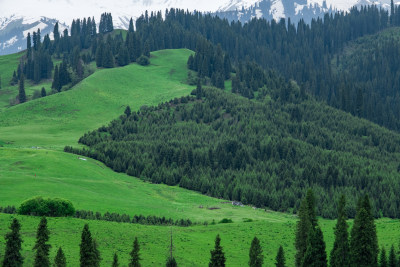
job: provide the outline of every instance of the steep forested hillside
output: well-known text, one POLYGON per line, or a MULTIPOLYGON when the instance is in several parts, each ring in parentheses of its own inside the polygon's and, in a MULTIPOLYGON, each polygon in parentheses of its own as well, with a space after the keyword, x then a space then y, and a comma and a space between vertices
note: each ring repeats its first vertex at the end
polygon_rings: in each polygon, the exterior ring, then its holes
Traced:
POLYGON ((287 87, 288 97, 285 101, 280 95, 273 93, 258 97, 259 101, 254 101, 215 89, 198 87, 194 92, 197 97, 185 97, 152 107, 146 107, 130 114, 129 108, 119 119, 112 121, 109 125, 84 135, 80 140, 81 144, 89 145, 90 149, 77 150, 67 146, 64 151, 79 153, 98 159, 118 172, 123 172, 155 183, 178 184, 182 187, 195 190, 210 195, 250 203, 260 207, 266 206, 275 210, 286 211, 298 208, 300 199, 306 188, 314 187, 319 199, 318 213, 327 217, 335 217, 335 200, 344 192, 350 200, 350 214, 354 215, 355 201, 360 194, 369 193, 375 201, 375 214, 397 218, 398 199, 394 195, 400 187, 398 169, 400 136, 389 131, 317 102, 306 96, 302 97, 298 86, 292 81, 287 87))

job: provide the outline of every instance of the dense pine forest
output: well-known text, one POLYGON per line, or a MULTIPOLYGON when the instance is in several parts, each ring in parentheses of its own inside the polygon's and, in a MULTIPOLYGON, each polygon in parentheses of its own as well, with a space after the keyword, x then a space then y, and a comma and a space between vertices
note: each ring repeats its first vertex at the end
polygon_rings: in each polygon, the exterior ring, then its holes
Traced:
POLYGON ((356 200, 362 194, 368 192, 374 200, 374 216, 398 217, 398 200, 395 196, 400 185, 397 162, 399 157, 400 136, 317 102, 306 96, 302 97, 300 88, 293 81, 263 96, 259 95, 256 102, 217 89, 198 87, 191 96, 173 100, 155 107, 144 107, 137 112, 131 112, 129 107, 120 118, 82 137, 79 141, 90 149, 77 150, 66 146, 65 151, 78 153, 100 160, 117 172, 124 172, 151 182, 177 185, 216 197, 234 200, 280 211, 296 211, 300 204, 300 197, 308 187, 314 187, 319 200, 317 213, 331 219, 335 217, 336 206, 334 201, 343 193, 347 195, 351 209, 350 216, 354 217, 356 200))

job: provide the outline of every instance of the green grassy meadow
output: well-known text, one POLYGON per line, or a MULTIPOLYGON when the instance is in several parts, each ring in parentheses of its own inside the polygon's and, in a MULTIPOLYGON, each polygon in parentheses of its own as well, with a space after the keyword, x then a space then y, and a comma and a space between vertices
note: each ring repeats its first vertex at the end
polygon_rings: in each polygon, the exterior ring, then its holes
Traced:
MULTIPOLYGON (((122 114, 128 104, 134 111, 145 105, 153 105, 188 94, 195 88, 184 83, 187 77, 186 61, 191 51, 183 49, 152 52, 151 65, 145 67, 134 64, 121 68, 100 69, 70 90, 8 108, 6 96, 0 94, 0 206, 16 205, 33 196, 58 197, 70 200, 76 208, 95 211, 125 213, 131 215, 152 215, 191 220, 199 223, 208 222, 209 226, 199 225, 185 228, 179 227, 154 226, 98 221, 87 221, 70 218, 49 218, 51 253, 52 260, 58 247, 62 246, 70 266, 78 266, 80 234, 84 224, 88 222, 93 236, 97 239, 103 260, 101 266, 110 266, 114 252, 118 252, 121 266, 126 266, 135 235, 139 238, 144 266, 163 266, 166 259, 171 228, 174 236, 175 255, 179 266, 207 266, 216 235, 220 233, 227 258, 227 266, 246 266, 248 261, 248 252, 252 238, 256 235, 260 238, 264 251, 266 266, 272 266, 279 245, 284 245, 288 266, 294 266, 294 236, 296 217, 290 214, 266 211, 249 207, 235 207, 220 200, 177 187, 151 184, 124 174, 114 172, 99 162, 91 159, 83 160, 76 155, 64 153, 62 149, 67 145, 77 146, 77 141, 85 132, 96 129, 122 114), (217 222, 224 218, 232 219, 234 223, 210 225, 213 220, 217 222), (208 207, 219 207, 209 211, 208 207)), ((31 266, 33 261, 33 246, 39 217, 17 216, 22 224, 24 266, 31 266)), ((376 221, 380 245, 389 248, 391 244, 398 244, 400 228, 399 220, 381 219, 376 221)), ((5 74, 18 60, 19 55, 0 56, 0 71, 3 82, 12 78, 5 74)), ((4 236, 14 215, 0 214, 0 261, 4 251, 4 236)), ((320 219, 328 251, 332 249, 334 221, 320 219)), ((227 91, 232 86, 227 84, 227 91)))

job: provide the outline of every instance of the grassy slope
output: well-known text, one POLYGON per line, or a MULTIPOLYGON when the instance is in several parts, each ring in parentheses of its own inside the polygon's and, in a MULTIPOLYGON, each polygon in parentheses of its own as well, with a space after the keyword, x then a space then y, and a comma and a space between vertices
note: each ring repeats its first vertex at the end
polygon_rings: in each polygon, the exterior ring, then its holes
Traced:
MULTIPOLYGON (((5 144, 5 148, 0 148, 0 205, 17 205, 26 198, 37 195, 63 197, 71 200, 78 209, 87 209, 103 212, 107 211, 133 214, 156 215, 177 218, 189 218, 197 222, 233 218, 234 224, 183 228, 174 228, 177 260, 183 266, 203 266, 207 264, 215 235, 221 233, 222 243, 227 253, 228 266, 245 266, 248 259, 248 248, 254 234, 261 238, 268 266, 272 265, 278 245, 284 245, 289 265, 293 264, 295 218, 290 215, 243 208, 233 207, 218 200, 179 188, 148 184, 122 174, 114 173, 95 160, 81 161, 77 156, 60 152, 64 145, 74 144, 83 133, 106 123, 122 113, 128 103, 134 110, 143 105, 153 105, 190 92, 194 88, 181 83, 186 77, 186 61, 190 50, 167 50, 153 53, 152 66, 142 67, 134 64, 123 68, 100 70, 80 83, 72 90, 6 109, 0 113, 0 144, 5 144), (199 209, 199 205, 208 206, 220 206, 220 210, 199 209), (253 218, 253 223, 243 223, 244 218, 253 218), (45 149, 31 149, 34 145, 45 149)), ((164 263, 170 228, 90 221, 93 235, 98 239, 103 259, 102 266, 109 266, 114 252, 119 251, 122 266, 126 265, 133 236, 138 235, 142 243, 144 266, 159 266, 164 263)), ((53 257, 57 246, 63 245, 72 267, 78 262, 80 232, 85 221, 79 219, 50 219, 50 227, 52 231, 53 257)), ((38 218, 20 217, 23 225, 24 244, 23 248, 27 267, 32 263, 32 249, 38 218)), ((378 220, 379 242, 386 246, 397 242, 398 220, 378 220)), ((333 221, 321 220, 329 252, 333 242, 333 221)), ((4 251, 4 235, 11 220, 10 215, 0 215, 0 251, 4 251)))
POLYGON ((127 104, 136 109, 143 105, 155 105, 161 102, 188 94, 194 88, 183 83, 187 76, 186 63, 188 57, 191 52, 187 50, 168 50, 153 53, 151 66, 144 67, 134 64, 122 68, 106 69, 98 71, 83 81, 71 90, 12 107, 0 113, 0 141, 12 144, 13 147, 24 147, 37 146, 61 150, 66 145, 76 144, 77 140, 87 131, 95 129, 122 114, 127 104))

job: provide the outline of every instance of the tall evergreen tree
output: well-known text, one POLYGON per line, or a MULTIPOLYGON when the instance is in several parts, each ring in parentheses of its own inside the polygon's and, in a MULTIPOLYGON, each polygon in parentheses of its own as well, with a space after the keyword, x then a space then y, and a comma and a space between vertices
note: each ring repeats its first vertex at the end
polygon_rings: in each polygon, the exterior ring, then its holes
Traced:
POLYGON ((261 267, 263 264, 264 258, 262 254, 262 248, 259 239, 256 237, 254 237, 251 244, 249 255, 250 260, 249 261, 249 266, 252 267, 261 267))
POLYGON ((278 250, 278 252, 276 258, 275 266, 278 267, 286 267, 286 260, 284 255, 284 251, 282 246, 280 246, 278 250))
POLYGON ((177 267, 177 263, 173 255, 173 241, 172 230, 171 228, 170 241, 169 256, 168 256, 166 264, 166 267, 177 267))
POLYGON ((327 262, 326 249, 325 243, 323 239, 323 234, 319 226, 316 229, 311 232, 308 236, 307 248, 306 252, 302 261, 302 267, 324 267, 328 266, 327 262))
POLYGON ((18 97, 19 103, 23 103, 26 102, 26 97, 24 85, 24 76, 22 73, 20 78, 19 85, 19 92, 18 97))
POLYGON ((346 221, 347 217, 346 212, 346 200, 344 195, 342 195, 339 201, 337 222, 334 230, 335 238, 334 245, 330 257, 330 267, 346 267, 350 266, 349 255, 349 247, 348 230, 348 226, 346 221))
POLYGON ((392 244, 389 256, 388 266, 391 267, 397 267, 398 265, 398 263, 395 250, 394 246, 392 244))
POLYGON ((139 267, 141 266, 140 261, 141 261, 140 254, 140 246, 137 238, 136 236, 133 244, 133 248, 130 254, 131 258, 129 265, 129 267, 139 267))
POLYGON ((129 25, 128 32, 132 32, 133 34, 134 31, 133 20, 131 17, 130 20, 129 25))
POLYGON ((82 233, 81 237, 80 252, 80 266, 83 267, 95 267, 99 266, 100 258, 99 251, 98 251, 96 242, 92 239, 91 233, 89 229, 89 225, 85 223, 82 233))
POLYGON ((19 232, 21 227, 20 223, 19 222, 16 218, 14 218, 11 224, 10 228, 11 232, 7 233, 5 237, 6 243, 5 253, 3 261, 3 267, 22 267, 23 263, 23 258, 20 252, 21 248, 22 240, 19 232))
POLYGON ((225 263, 226 259, 224 254, 223 249, 220 243, 221 241, 219 234, 216 237, 215 241, 215 245, 214 250, 212 250, 210 251, 211 255, 211 258, 209 263, 209 267, 225 267, 225 263))
POLYGON ((59 248, 56 255, 54 262, 55 267, 65 267, 67 266, 66 262, 66 258, 61 247, 59 247, 59 248))
POLYGON ((383 247, 382 247, 380 256, 379 261, 379 267, 388 267, 387 257, 385 248, 383 247))
POLYGON ((298 214, 299 219, 297 223, 296 230, 295 245, 296 249, 295 262, 297 267, 301 266, 301 264, 308 246, 309 234, 313 231, 317 224, 317 220, 315 212, 315 200, 313 192, 310 188, 307 192, 306 197, 302 201, 299 209, 298 214))
POLYGON ((32 54, 32 49, 31 36, 29 32, 28 31, 27 42, 27 58, 30 59, 32 54))
POLYGON ((47 227, 47 221, 45 217, 42 217, 42 218, 38 226, 36 237, 36 241, 35 245, 33 249, 36 250, 34 265, 36 267, 43 267, 50 266, 49 253, 51 245, 47 244, 49 237, 50 232, 47 227))
POLYGON ((58 91, 59 92, 61 90, 59 73, 59 69, 57 65, 56 66, 54 72, 53 82, 52 85, 52 89, 54 89, 58 91))
POLYGON ((54 40, 57 41, 60 39, 59 24, 57 21, 56 24, 55 24, 53 32, 54 40))
POLYGON ((113 267, 119 267, 118 257, 117 253, 114 253, 113 261, 112 266, 113 267))
POLYGON ((350 250, 351 266, 366 267, 374 267, 378 266, 378 252, 379 252, 377 239, 376 228, 373 217, 371 213, 371 208, 369 198, 366 194, 365 196, 360 198, 358 205, 357 211, 351 232, 350 245, 350 250))

